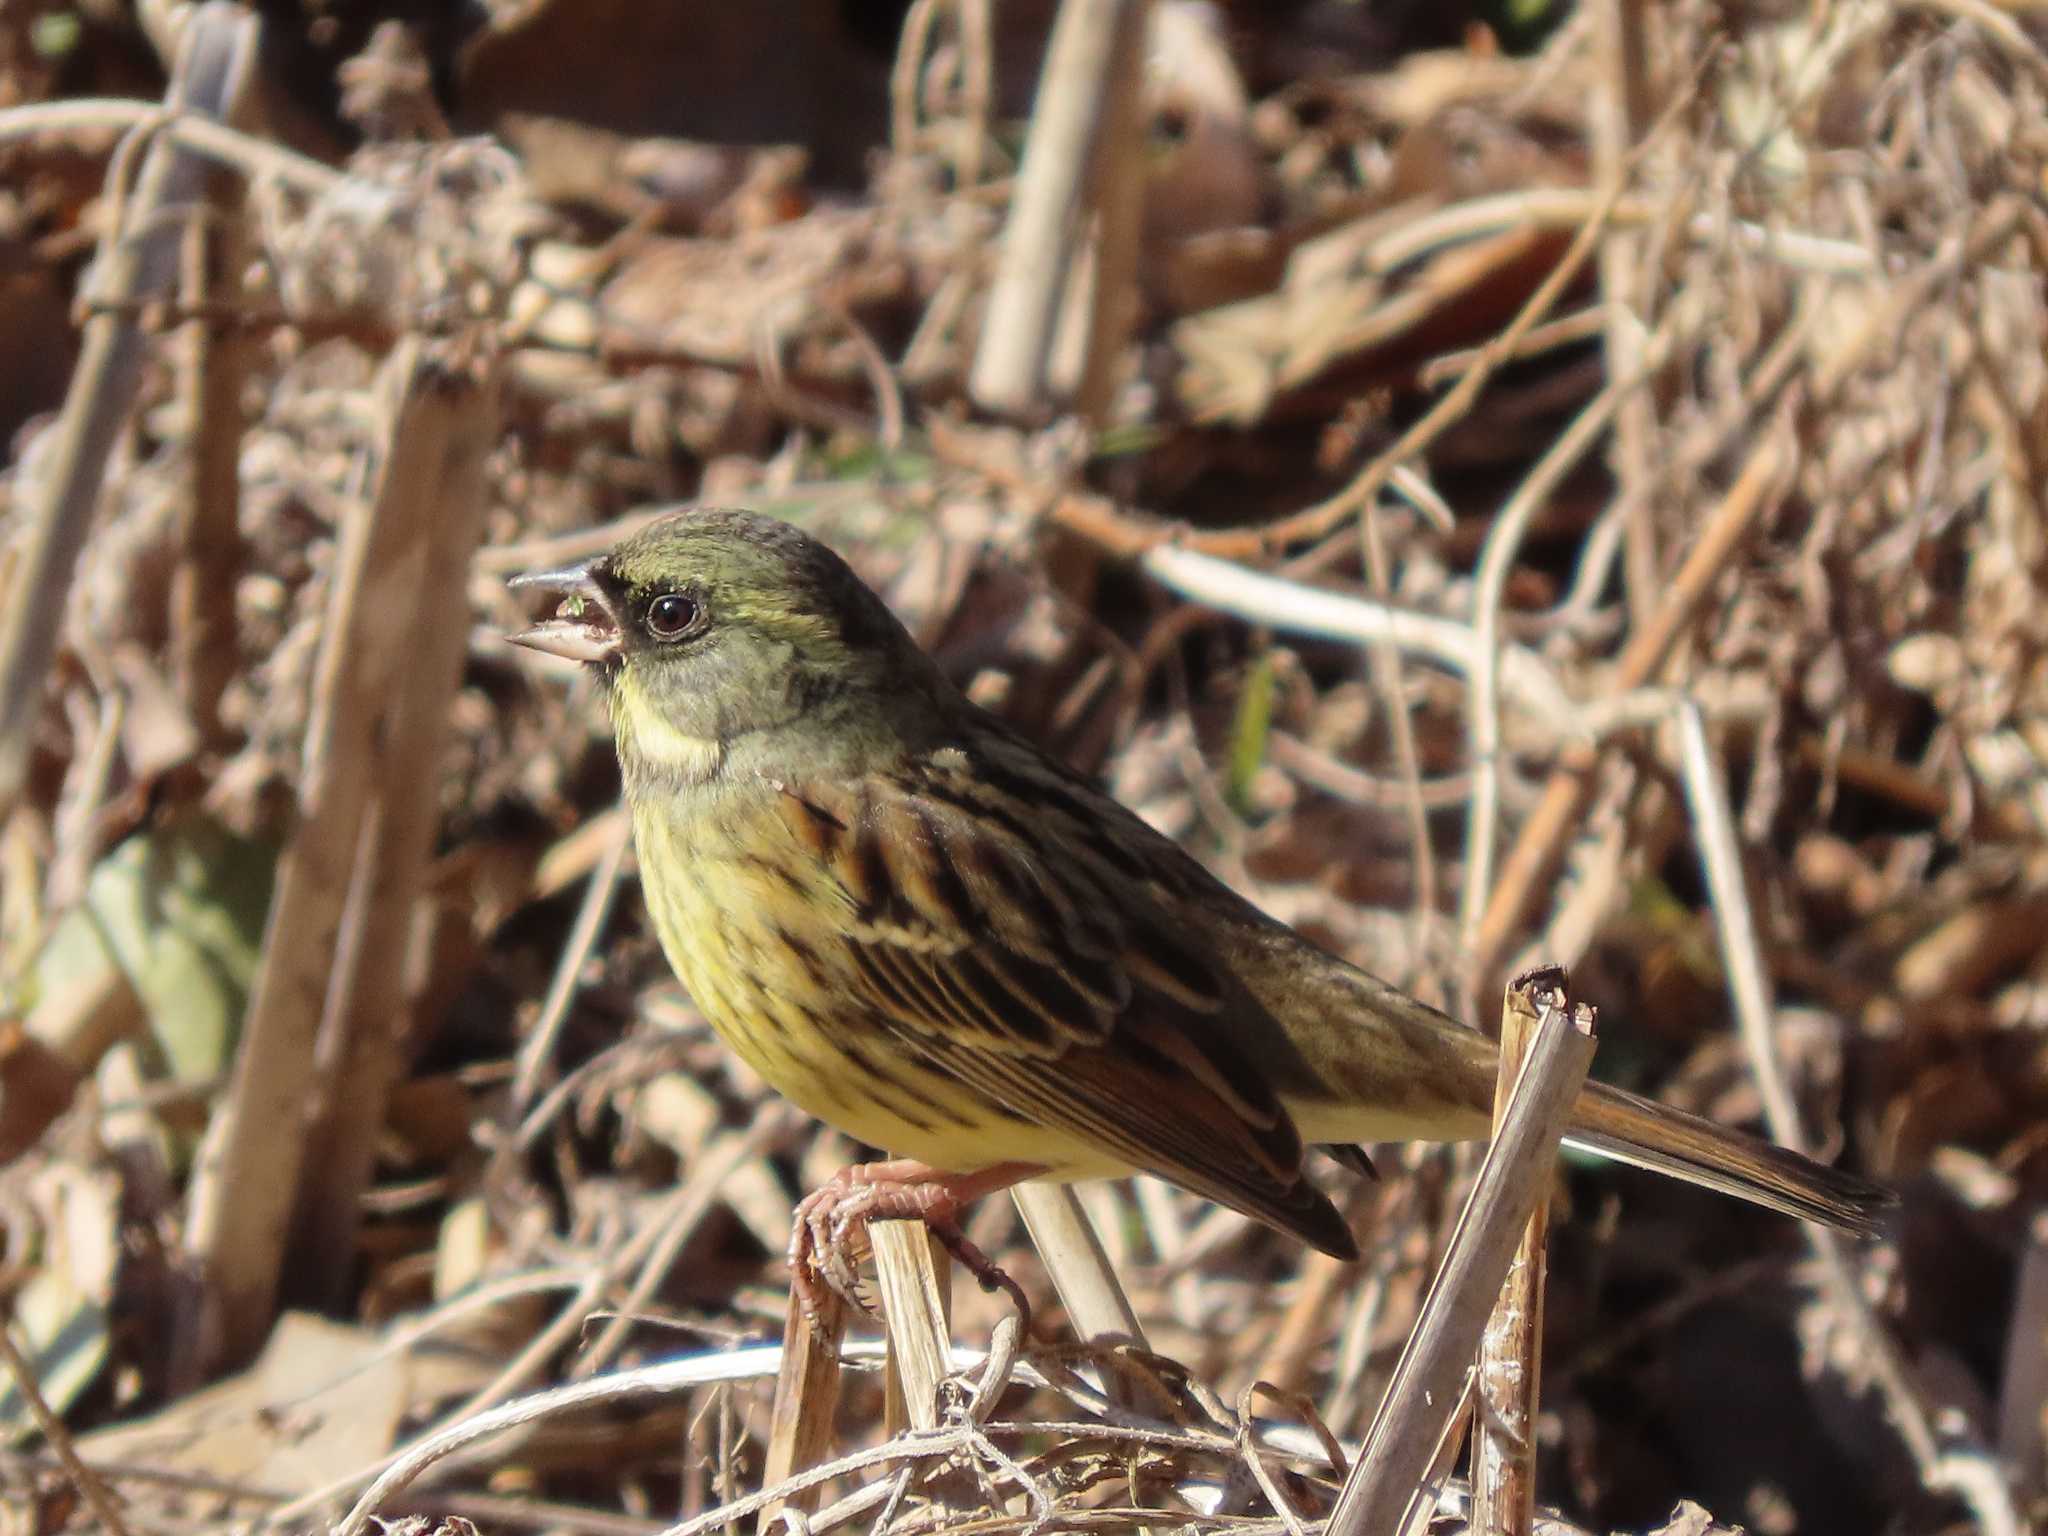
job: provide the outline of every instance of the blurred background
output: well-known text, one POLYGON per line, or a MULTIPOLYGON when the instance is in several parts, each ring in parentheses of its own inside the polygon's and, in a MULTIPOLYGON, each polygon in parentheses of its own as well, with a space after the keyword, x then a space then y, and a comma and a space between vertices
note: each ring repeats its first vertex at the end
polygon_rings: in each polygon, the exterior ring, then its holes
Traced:
MULTIPOLYGON (((388 4, 3 0, 0 23, 0 1291, 20 1358, 0 1380, 0 1501, 46 1532, 109 1523, 54 1447, 72 1441, 132 1531, 332 1520, 391 1448, 483 1404, 642 1362, 780 1341, 791 1204, 862 1150, 779 1107, 715 1042, 661 961, 641 912, 602 703, 573 667, 502 642, 529 616, 504 579, 601 550, 667 503, 740 503, 795 520, 844 551, 969 694, 1092 775, 1279 918, 1481 1028, 1517 965, 1556 960, 1601 1016, 1595 1074, 1763 1134, 1769 1084, 1787 1088, 1810 1147, 1903 1192, 1895 1233, 1832 1257, 1793 1224, 1632 1172, 1567 1158, 1554 1203, 1536 1486, 1566 1530, 2008 1532, 2043 1508, 2048 1387, 2048 366, 2048 19, 2031 0, 1515 0, 1469 4, 1031 0, 388 4), (1709 884, 1699 829, 1714 802, 1732 815, 1740 879, 1709 884), (1753 961, 1763 982, 1745 1030, 1730 978, 1753 961), (1682 701, 1699 711, 1709 755, 1682 752, 1682 701)), ((1263 1490, 1230 1440, 1274 1419, 1363 1433, 1468 1186, 1470 1154, 1386 1147, 1374 1181, 1319 1166, 1368 1251, 1344 1266, 1146 1180, 1082 1193, 1155 1351, 1149 1411, 1191 1437, 1143 1454, 1086 1434, 1059 1389, 1012 1386, 995 1415, 1042 1500, 933 1474, 903 1491, 892 1529, 1284 1527, 1326 1515, 1335 1478, 1317 1450, 1276 1443, 1263 1490)), ((502 1529, 655 1532, 762 1486, 772 1389, 757 1376, 556 1416, 411 1485, 383 1510, 502 1529)), ((1062 1310, 1007 1199, 970 1223, 1064 1339, 1062 1310)), ((834 1444, 883 1438, 880 1377, 848 1374, 834 1444)), ((960 1285, 953 1337, 981 1349, 1008 1304, 960 1285)))

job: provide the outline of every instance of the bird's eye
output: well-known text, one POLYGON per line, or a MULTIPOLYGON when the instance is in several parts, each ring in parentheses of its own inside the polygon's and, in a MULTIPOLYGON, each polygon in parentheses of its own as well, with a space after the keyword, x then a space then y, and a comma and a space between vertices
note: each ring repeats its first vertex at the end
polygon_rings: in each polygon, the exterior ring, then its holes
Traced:
POLYGON ((645 621, 649 633, 657 640, 670 641, 680 638, 696 623, 700 608, 692 598, 680 593, 668 593, 655 598, 647 609, 645 621))

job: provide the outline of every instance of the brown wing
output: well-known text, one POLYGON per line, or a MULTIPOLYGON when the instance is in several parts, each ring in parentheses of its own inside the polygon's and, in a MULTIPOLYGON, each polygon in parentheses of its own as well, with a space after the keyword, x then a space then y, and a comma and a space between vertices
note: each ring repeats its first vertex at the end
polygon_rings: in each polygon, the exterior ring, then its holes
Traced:
POLYGON ((1049 763, 1022 754, 973 763, 951 747, 899 775, 785 789, 782 811, 791 828, 836 874, 846 902, 849 967, 875 1020, 928 1064, 1019 1117, 1060 1131, 1346 1258, 1356 1246, 1336 1209, 1303 1175, 1301 1138, 1270 1084, 1233 1041, 1232 1014, 1250 999, 1170 916, 1179 850, 1126 811, 1049 763))

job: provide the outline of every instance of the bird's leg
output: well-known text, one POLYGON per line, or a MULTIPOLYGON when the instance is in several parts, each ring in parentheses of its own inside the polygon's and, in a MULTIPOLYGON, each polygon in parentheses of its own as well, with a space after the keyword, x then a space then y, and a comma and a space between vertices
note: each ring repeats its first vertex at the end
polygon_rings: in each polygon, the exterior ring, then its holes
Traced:
POLYGON ((1002 1163, 968 1174, 949 1173, 913 1159, 897 1159, 848 1167, 797 1205, 788 1255, 792 1281, 806 1310, 815 1318, 826 1287, 865 1311, 873 1310, 860 1295, 856 1262, 868 1247, 866 1225, 873 1220, 918 1219, 986 1291, 1004 1290, 1017 1306, 1025 1332, 1029 1331, 1030 1307, 1019 1286, 963 1234, 956 1218, 963 1205, 1046 1172, 1042 1165, 1018 1162, 1002 1163))

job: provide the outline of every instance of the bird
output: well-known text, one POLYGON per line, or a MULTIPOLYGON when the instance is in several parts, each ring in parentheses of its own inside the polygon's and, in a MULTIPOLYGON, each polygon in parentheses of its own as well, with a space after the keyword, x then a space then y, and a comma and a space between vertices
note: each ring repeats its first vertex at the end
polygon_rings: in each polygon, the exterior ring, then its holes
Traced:
MULTIPOLYGON (((1022 1181, 1152 1174, 1346 1260, 1360 1252, 1345 1218, 1304 1167, 1308 1147, 1324 1146, 1365 1167, 1359 1143, 1476 1140, 1489 1134, 1499 1053, 1492 1039, 1313 943, 1232 889, 1185 848, 956 689, 876 593, 827 545, 789 523, 743 509, 700 507, 665 515, 593 559, 514 579, 558 598, 556 613, 507 638, 588 666, 606 696, 647 908, 666 958, 715 1032, 770 1088, 885 1158, 848 1168, 798 1204, 789 1253, 793 1285, 814 1310, 831 1290, 856 1299, 866 1221, 919 1216, 987 1284, 1010 1283, 958 1230, 965 1203, 1022 1181)), ((1567 1143, 1805 1220, 1863 1235, 1879 1230, 1895 1197, 1881 1184, 1595 1080, 1572 1106, 1567 1143)))

